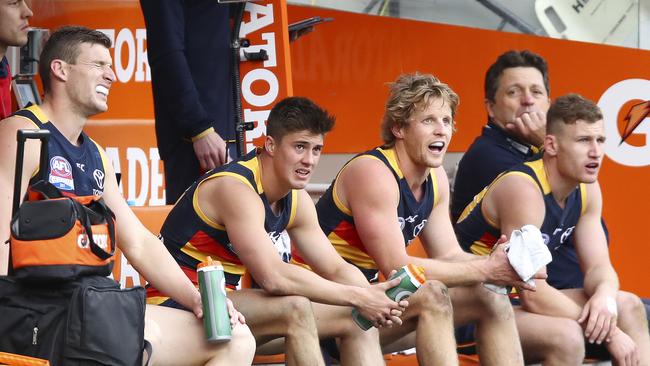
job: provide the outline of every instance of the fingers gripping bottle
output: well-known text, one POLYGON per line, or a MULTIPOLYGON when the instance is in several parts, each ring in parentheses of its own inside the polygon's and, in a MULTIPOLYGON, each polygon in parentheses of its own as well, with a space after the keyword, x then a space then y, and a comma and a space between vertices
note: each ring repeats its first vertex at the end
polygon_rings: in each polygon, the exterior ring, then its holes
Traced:
MULTIPOLYGON (((412 264, 408 264, 400 269, 388 279, 389 281, 397 278, 401 278, 400 284, 386 291, 386 295, 393 300, 398 302, 407 298, 417 291, 417 290, 425 281, 424 269, 420 266, 412 264)), ((368 330, 373 326, 372 322, 362 316, 356 308, 352 310, 353 320, 364 330, 368 330)))
POLYGON ((230 317, 228 311, 226 302, 225 281, 224 271, 220 261, 213 261, 208 255, 207 261, 199 264, 197 270, 197 274, 203 309, 203 318, 206 340, 210 342, 225 342, 231 340, 231 334, 230 317))

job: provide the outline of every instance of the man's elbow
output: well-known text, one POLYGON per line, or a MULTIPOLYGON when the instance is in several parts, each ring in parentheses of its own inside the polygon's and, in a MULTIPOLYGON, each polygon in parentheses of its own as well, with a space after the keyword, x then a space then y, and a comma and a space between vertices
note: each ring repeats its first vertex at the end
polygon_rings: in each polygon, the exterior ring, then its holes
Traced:
POLYGON ((526 311, 531 313, 542 314, 543 312, 543 306, 541 297, 538 293, 531 291, 524 290, 520 292, 519 298, 521 303, 522 309, 526 311))
POLYGON ((262 289, 267 293, 271 295, 276 296, 291 295, 290 290, 288 285, 288 281, 281 276, 277 275, 270 275, 257 282, 262 289))

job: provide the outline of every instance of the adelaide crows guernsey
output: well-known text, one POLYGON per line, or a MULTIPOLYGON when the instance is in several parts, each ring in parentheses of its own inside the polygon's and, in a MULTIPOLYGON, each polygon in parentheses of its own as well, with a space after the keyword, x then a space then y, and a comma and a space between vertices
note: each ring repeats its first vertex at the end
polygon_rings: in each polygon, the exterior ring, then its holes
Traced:
MULTIPOLYGON (((558 288, 566 288, 566 283, 575 283, 582 275, 579 269, 579 264, 573 241, 573 232, 578 221, 585 209, 587 196, 585 184, 581 184, 568 196, 563 209, 557 202, 552 195, 551 187, 545 172, 543 159, 539 159, 521 164, 507 171, 495 179, 493 183, 477 195, 464 210, 455 227, 457 237, 464 250, 481 255, 488 255, 502 233, 499 227, 489 218, 485 217, 482 211, 482 201, 486 193, 495 182, 507 175, 521 175, 533 181, 538 187, 543 196, 545 205, 545 217, 540 230, 545 243, 552 254, 552 262, 547 265, 548 278, 547 282, 552 286, 558 288)), ((512 204, 525 204, 525 202, 517 203, 512 204)))
MULTIPOLYGON (((198 201, 198 189, 204 182, 221 177, 232 177, 238 179, 257 193, 265 208, 265 229, 272 242, 277 246, 283 230, 290 227, 295 217, 297 204, 297 191, 293 190, 278 202, 281 212, 276 215, 265 195, 261 180, 261 172, 259 166, 258 150, 254 150, 242 158, 212 170, 204 175, 186 190, 170 212, 161 229, 161 236, 164 244, 189 278, 197 284, 196 271, 197 265, 209 256, 222 262, 226 279, 226 286, 233 289, 239 284, 240 277, 245 273, 245 267, 239 258, 229 238, 225 227, 213 221, 201 211, 198 201)), ((157 296, 153 292, 149 290, 149 296, 157 296)), ((283 258, 285 262, 291 258, 283 258)))
POLYGON ((48 169, 48 180, 64 194, 72 196, 102 195, 104 190, 106 156, 101 148, 83 132, 80 134, 78 147, 73 144, 51 123, 38 105, 33 105, 18 111, 13 115, 28 119, 39 129, 46 129, 50 131, 50 137, 48 145, 48 167, 39 167, 39 171, 34 173, 29 183, 31 185, 41 178, 40 169, 48 169))
POLYGON ((414 196, 397 162, 395 149, 385 149, 380 147, 357 155, 344 166, 328 189, 320 199, 316 205, 320 226, 340 255, 349 262, 359 267, 369 280, 374 280, 378 272, 378 266, 368 253, 357 232, 351 210, 342 203, 337 195, 336 184, 338 177, 348 164, 355 159, 375 159, 381 161, 392 173, 399 186, 399 202, 396 212, 396 219, 399 223, 405 245, 408 246, 411 240, 417 236, 426 224, 429 216, 438 199, 437 181, 432 170, 423 185, 423 195, 419 202, 414 196))

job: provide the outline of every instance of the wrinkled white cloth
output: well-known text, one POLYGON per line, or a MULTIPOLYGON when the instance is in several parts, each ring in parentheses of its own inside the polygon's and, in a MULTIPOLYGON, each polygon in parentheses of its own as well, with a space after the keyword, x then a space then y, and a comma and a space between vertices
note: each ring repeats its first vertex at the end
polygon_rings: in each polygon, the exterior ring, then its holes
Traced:
MULTIPOLYGON (((542 267, 551 262, 552 256, 544 242, 541 232, 535 225, 525 225, 519 230, 515 230, 511 233, 509 241, 505 248, 509 262, 513 268, 518 274, 522 280, 528 283, 529 285, 534 286, 533 275, 539 271, 542 267)), ((508 291, 506 287, 489 284, 484 284, 485 287, 499 294, 507 294, 508 291)))

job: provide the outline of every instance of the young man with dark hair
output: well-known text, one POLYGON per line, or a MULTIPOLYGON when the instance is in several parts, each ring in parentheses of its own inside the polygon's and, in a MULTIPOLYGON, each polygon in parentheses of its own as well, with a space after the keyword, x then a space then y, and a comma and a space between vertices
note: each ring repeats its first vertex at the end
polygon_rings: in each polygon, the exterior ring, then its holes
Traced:
POLYGON ((384 351, 416 346, 419 364, 446 365, 457 363, 453 324, 477 323, 476 332, 481 363, 485 365, 522 365, 523 359, 512 308, 506 297, 497 295, 483 288, 482 282, 525 286, 509 264, 503 251, 496 251, 492 257, 482 258, 463 252, 457 242, 449 218, 449 186, 442 162, 453 133, 455 116, 459 98, 451 88, 430 74, 403 74, 391 85, 381 129, 384 146, 360 154, 345 164, 317 205, 320 225, 339 254, 362 270, 370 281, 376 280, 379 271, 386 275, 410 262, 423 266, 428 283, 409 298, 410 305, 404 314, 402 327, 379 330, 384 351), (418 236, 430 258, 410 257, 405 248, 418 236))
MULTIPOLYGON (((319 227, 313 203, 305 188, 320 157, 325 135, 333 126, 334 118, 307 98, 291 97, 278 102, 271 111, 267 123, 267 135, 264 145, 241 158, 207 173, 187 189, 171 211, 161 230, 162 240, 188 276, 194 281, 196 265, 208 255, 224 264, 228 288, 235 289, 244 273, 249 272, 258 289, 244 289, 228 292, 228 296, 245 316, 258 343, 258 354, 285 352, 288 365, 319 365, 323 363, 318 338, 338 338, 342 365, 383 365, 376 328, 365 332, 355 324, 351 316, 352 307, 356 308, 376 325, 383 326, 402 323, 399 318, 407 302, 396 303, 385 295, 385 291, 400 282, 395 280, 371 287, 361 272, 343 260, 333 249, 319 227), (306 260, 316 273, 288 263, 288 256, 281 257, 276 246, 282 246, 282 233, 285 228, 293 244, 302 251, 306 260), (269 341, 284 337, 284 345, 269 341)), ((150 290, 150 299, 171 306, 175 304, 157 296, 156 290, 150 290)))
POLYGON ((12 79, 6 55, 8 47, 13 46, 19 47, 24 45, 28 42, 29 19, 33 14, 25 0, 0 0, 0 121, 11 114, 11 92, 10 88, 12 79))
MULTIPOLYGON (((456 231, 464 248, 478 254, 488 253, 499 237, 528 224, 537 225, 554 258, 548 266, 548 281, 536 280, 536 292, 520 292, 521 308, 516 314, 522 340, 549 336, 560 330, 575 334, 577 329, 591 343, 604 344, 617 365, 650 365, 650 340, 644 306, 637 296, 619 290, 618 277, 610 262, 606 240, 601 222, 602 198, 597 179, 604 153, 605 132, 602 114, 595 104, 574 93, 558 98, 551 106, 547 115, 547 132, 542 156, 511 168, 486 187, 464 211, 457 224, 456 231), (559 290, 550 285, 564 275, 563 267, 577 259, 584 274, 584 288, 559 290)), ((581 354, 577 347, 574 354, 581 354)))
POLYGON ((52 34, 44 47, 40 68, 44 84, 45 95, 43 103, 21 110, 15 115, 0 122, 0 200, 0 229, 2 254, 0 261, 5 266, 7 262, 8 247, 4 242, 9 238, 16 152, 16 132, 20 129, 46 129, 50 131, 48 166, 39 167, 39 142, 31 141, 26 142, 21 192, 37 179, 39 168, 48 170, 48 180, 66 195, 100 195, 115 215, 117 244, 131 264, 152 284, 192 311, 190 312, 148 305, 145 314, 144 338, 153 345, 153 354, 149 355, 152 365, 224 365, 250 365, 254 352, 254 340, 248 328, 242 323, 243 317, 228 303, 233 326, 231 342, 211 345, 204 340, 201 298, 197 289, 186 277, 159 240, 144 227, 128 206, 119 191, 114 171, 102 148, 89 138, 82 130, 90 117, 107 110, 109 90, 116 78, 113 70, 109 50, 111 42, 103 33, 83 27, 70 26, 61 28, 52 34))

